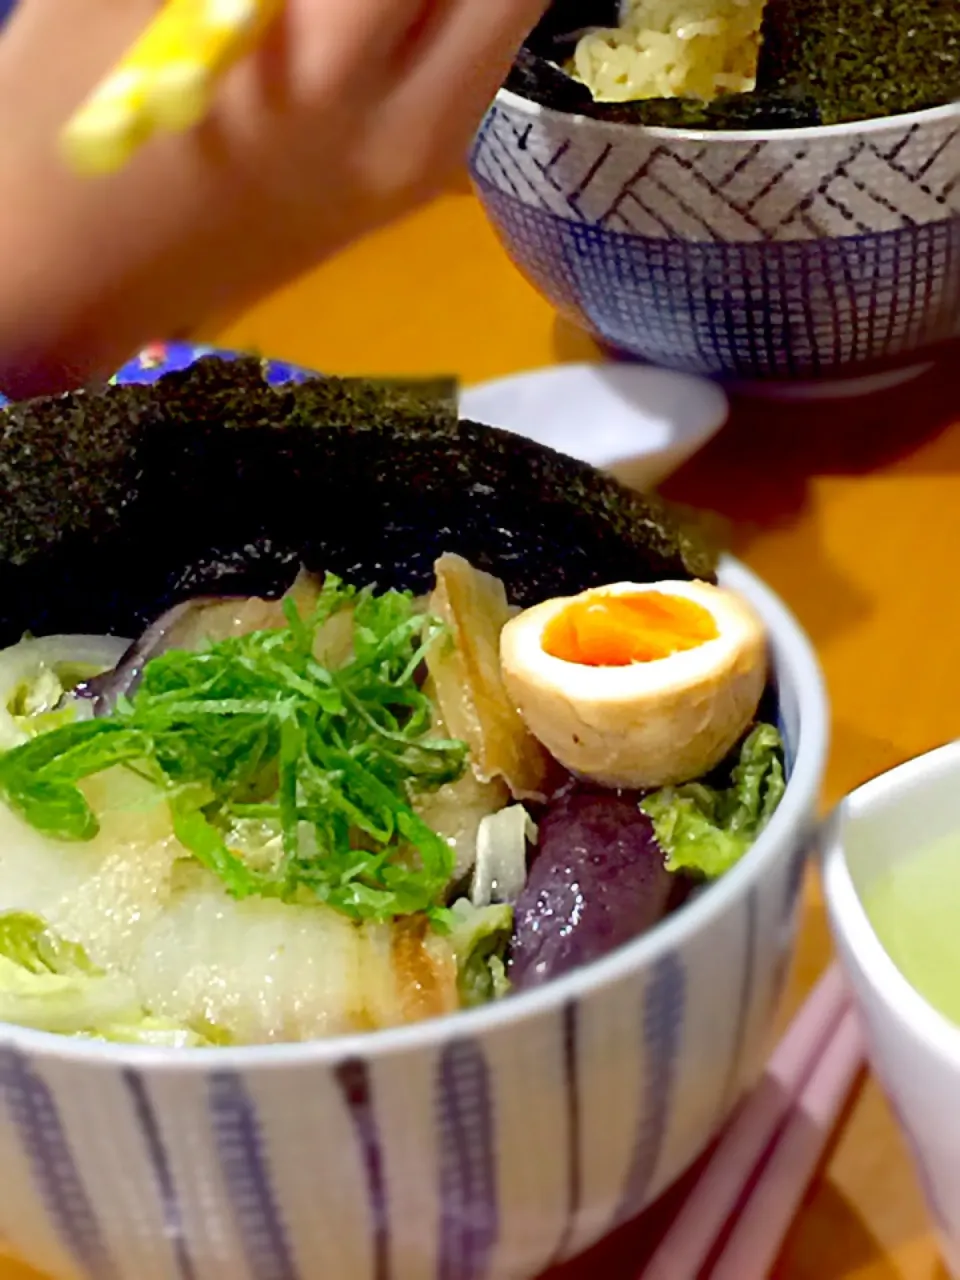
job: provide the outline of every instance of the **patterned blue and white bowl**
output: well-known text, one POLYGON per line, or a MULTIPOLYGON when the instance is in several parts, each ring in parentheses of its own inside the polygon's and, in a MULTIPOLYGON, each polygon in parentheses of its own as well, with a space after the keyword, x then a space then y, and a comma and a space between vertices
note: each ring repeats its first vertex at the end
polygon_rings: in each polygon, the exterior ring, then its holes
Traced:
POLYGON ((870 378, 874 386, 894 380, 938 343, 960 336, 960 103, 903 116, 848 125, 763 132, 701 132, 628 126, 557 112, 501 90, 474 143, 470 168, 477 191, 509 254, 532 283, 565 315, 615 351, 670 368, 745 382, 790 383, 870 378))
POLYGON ((0 1026, 0 1244, 52 1277, 76 1280, 522 1280, 581 1250, 652 1202, 703 1151, 741 1093, 759 1074, 794 935, 803 863, 814 822, 827 744, 827 709, 819 668, 806 638, 779 601, 741 565, 725 563, 721 579, 754 602, 769 630, 791 777, 783 803, 757 844, 728 876, 645 937, 564 980, 485 1009, 369 1036, 276 1047, 174 1052, 77 1042, 0 1026))

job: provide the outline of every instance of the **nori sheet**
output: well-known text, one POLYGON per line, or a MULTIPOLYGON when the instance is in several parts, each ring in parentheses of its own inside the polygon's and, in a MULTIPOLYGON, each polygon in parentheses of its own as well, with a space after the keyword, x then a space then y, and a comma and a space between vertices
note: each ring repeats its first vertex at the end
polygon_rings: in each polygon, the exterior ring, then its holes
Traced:
POLYGON ((588 90, 559 68, 572 52, 577 34, 590 26, 616 25, 617 4, 592 4, 590 0, 555 0, 520 52, 504 86, 523 97, 554 109, 618 123, 677 128, 741 130, 804 127, 888 116, 939 105, 960 98, 960 3, 956 0, 766 0, 756 87, 752 93, 723 95, 708 104, 692 99, 651 99, 628 103, 596 103, 588 90))
POLYGON ((0 414, 0 644, 13 642, 25 631, 137 634, 149 620, 180 599, 202 593, 277 595, 287 588, 301 562, 316 571, 331 570, 356 583, 424 590, 432 581, 432 563, 442 551, 457 551, 503 578, 518 605, 612 581, 714 576, 714 555, 656 499, 637 495, 584 464, 506 432, 458 420, 449 395, 433 400, 421 389, 326 377, 272 389, 255 358, 228 362, 209 357, 148 387, 115 387, 15 405, 0 414))
POLYGON ((800 90, 818 103, 824 124, 888 116, 937 106, 960 98, 960 3, 956 0, 767 0, 767 26, 757 84, 770 93, 800 90))

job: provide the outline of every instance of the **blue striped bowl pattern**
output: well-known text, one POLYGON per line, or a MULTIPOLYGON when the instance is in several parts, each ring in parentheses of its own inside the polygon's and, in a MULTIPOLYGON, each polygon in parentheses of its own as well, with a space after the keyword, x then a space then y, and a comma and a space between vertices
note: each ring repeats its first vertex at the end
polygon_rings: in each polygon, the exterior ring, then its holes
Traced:
POLYGON ((745 381, 811 381, 854 377, 903 362, 936 343, 960 336, 960 104, 866 124, 761 133, 704 133, 631 127, 555 112, 503 90, 486 116, 472 149, 471 170, 475 187, 500 238, 519 269, 565 315, 615 351, 669 368, 745 381))
POLYGON ((69 1280, 480 1280, 522 1280, 583 1249, 651 1203, 699 1155, 762 1066, 773 1016, 792 949, 804 858, 811 838, 826 749, 826 702, 818 668, 806 639, 780 603, 746 569, 730 561, 722 579, 752 598, 769 628, 792 779, 781 808, 757 845, 733 872, 653 932, 600 963, 536 992, 482 1010, 370 1036, 299 1045, 175 1053, 78 1042, 0 1027, 0 1245, 47 1275, 69 1280))
MULTIPOLYGON (((336 1277, 362 1280, 521 1280, 582 1249, 644 1208, 696 1158, 759 1070, 772 1015, 791 955, 800 885, 826 749, 826 708, 818 668, 805 638, 777 600, 742 567, 730 561, 723 578, 755 601, 771 632, 791 787, 773 825, 738 870, 666 925, 614 957, 538 994, 478 1013, 374 1036, 301 1046, 175 1054, 81 1044, 0 1028, 0 1244, 50 1276, 105 1280, 300 1280, 336 1277)), ((214 351, 207 346, 175 343, 152 345, 115 375, 119 382, 146 383, 214 351)), ((277 383, 310 376, 298 367, 270 360, 266 376, 277 383)))

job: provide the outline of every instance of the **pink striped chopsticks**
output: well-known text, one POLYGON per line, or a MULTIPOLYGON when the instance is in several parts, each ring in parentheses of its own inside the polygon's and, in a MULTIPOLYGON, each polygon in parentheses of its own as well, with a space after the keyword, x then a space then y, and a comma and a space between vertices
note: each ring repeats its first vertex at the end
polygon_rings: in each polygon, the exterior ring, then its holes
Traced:
POLYGON ((735 1115, 660 1244, 636 1280, 766 1280, 865 1061, 861 1030, 836 964, 826 972, 774 1052, 761 1081, 735 1115))

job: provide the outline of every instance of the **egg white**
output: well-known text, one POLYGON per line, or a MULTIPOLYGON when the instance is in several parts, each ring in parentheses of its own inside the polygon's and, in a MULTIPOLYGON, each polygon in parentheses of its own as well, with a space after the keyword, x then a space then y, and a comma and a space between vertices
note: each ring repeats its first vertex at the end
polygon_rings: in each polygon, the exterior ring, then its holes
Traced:
POLYGON ((614 788, 644 789, 690 781, 708 772, 726 756, 754 717, 767 680, 767 647, 763 624, 750 605, 736 594, 705 582, 668 581, 648 584, 621 583, 585 591, 581 596, 549 600, 522 613, 506 624, 501 634, 501 665, 506 688, 533 735, 572 773, 614 788), (660 659, 617 667, 596 667, 564 661, 543 651, 545 627, 577 600, 653 592, 686 599, 710 612, 719 635, 695 647, 660 659))

